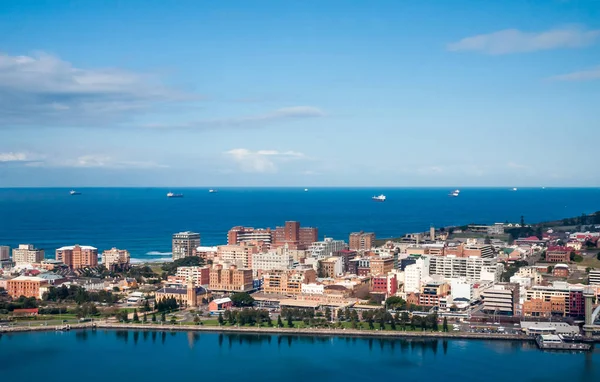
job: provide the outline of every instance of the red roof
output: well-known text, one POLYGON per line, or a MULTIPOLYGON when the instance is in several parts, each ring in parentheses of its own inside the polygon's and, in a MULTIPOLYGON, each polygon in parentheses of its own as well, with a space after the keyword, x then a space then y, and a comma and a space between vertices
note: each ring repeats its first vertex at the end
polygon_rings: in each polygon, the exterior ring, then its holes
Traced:
POLYGON ((531 236, 526 238, 520 239, 517 240, 535 241, 540 241, 540 239, 536 236, 531 236))
POLYGON ((570 248, 563 246, 550 246, 549 248, 548 246, 548 251, 567 251, 567 252, 571 250, 570 248))
POLYGON ((38 313, 38 308, 30 308, 28 309, 14 309, 13 313, 38 313))

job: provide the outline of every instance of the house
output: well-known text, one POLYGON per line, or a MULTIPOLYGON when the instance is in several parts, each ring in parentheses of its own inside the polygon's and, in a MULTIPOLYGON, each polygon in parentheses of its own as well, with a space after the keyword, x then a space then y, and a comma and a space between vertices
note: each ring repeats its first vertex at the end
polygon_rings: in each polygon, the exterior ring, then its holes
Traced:
POLYGON ((232 308, 233 304, 230 298, 223 298, 219 299, 216 299, 210 302, 208 308, 209 306, 209 312, 212 314, 220 312, 231 309, 232 308))
POLYGON ((16 317, 30 317, 37 316, 38 314, 38 308, 31 308, 29 309, 14 309, 13 312, 13 316, 16 317))

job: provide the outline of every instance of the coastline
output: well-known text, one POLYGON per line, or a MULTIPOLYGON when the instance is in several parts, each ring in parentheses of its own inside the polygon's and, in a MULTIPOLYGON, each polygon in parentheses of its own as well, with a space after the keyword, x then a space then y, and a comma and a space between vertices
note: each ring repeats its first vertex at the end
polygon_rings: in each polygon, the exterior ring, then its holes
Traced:
MULTIPOLYGON (((380 338, 451 339, 476 340, 497 340, 510 341, 533 342, 534 338, 524 335, 481 333, 422 332, 390 331, 343 329, 329 329, 307 328, 306 329, 269 327, 227 327, 188 325, 125 324, 118 324, 101 322, 77 324, 70 325, 70 330, 95 329, 123 330, 164 331, 197 332, 229 333, 238 334, 298 335, 307 336, 346 337, 380 338)), ((0 328, 0 333, 16 333, 50 331, 61 330, 54 326, 23 326, 23 327, 0 328)))

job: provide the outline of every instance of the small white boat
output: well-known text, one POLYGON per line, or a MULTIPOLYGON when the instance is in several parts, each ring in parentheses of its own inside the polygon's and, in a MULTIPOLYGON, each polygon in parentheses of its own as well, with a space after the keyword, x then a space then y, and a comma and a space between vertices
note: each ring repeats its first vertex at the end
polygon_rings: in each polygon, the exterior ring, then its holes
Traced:
POLYGON ((77 191, 73 190, 71 190, 70 193, 70 195, 81 195, 81 193, 77 191))
POLYGON ((460 193, 460 190, 456 189, 458 190, 455 190, 450 193, 449 192, 449 196, 454 197, 458 197, 460 193))
POLYGON ((218 191, 215 189, 211 189, 210 188, 209 193, 215 193, 218 191))
POLYGON ((170 193, 167 193, 167 197, 170 198, 182 198, 183 196, 183 194, 177 194, 172 192, 168 192, 170 193))
POLYGON ((373 196, 372 199, 374 201, 380 202, 384 202, 386 200, 386 196, 382 194, 381 194, 377 196, 373 196))
POLYGON ((515 191, 519 190, 515 187, 511 189, 513 190, 511 191, 515 191))
POLYGON ((308 188, 306 188, 305 187, 304 192, 308 192, 308 188))

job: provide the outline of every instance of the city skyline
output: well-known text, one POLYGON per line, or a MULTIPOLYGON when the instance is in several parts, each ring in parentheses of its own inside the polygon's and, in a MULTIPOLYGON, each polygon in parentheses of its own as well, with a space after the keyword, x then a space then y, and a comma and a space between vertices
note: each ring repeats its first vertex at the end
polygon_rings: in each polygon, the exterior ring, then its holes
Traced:
POLYGON ((0 14, 0 187, 142 186, 173 187, 315 186, 322 187, 362 186, 401 187, 444 186, 593 187, 599 185, 600 177, 592 164, 596 157, 584 144, 600 140, 595 107, 600 89, 600 1, 506 1, 496 5, 464 0, 450 4, 440 1, 410 4, 394 2, 320 1, 198 3, 184 0, 173 4, 152 1, 52 4, 22 1, 2 4, 0 14))

